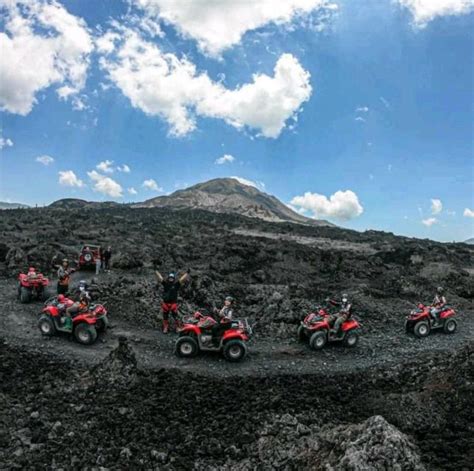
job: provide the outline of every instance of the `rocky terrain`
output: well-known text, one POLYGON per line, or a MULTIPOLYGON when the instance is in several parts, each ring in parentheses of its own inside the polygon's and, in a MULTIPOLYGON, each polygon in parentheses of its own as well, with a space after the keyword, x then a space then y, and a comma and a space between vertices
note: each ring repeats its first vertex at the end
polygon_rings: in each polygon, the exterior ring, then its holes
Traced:
POLYGON ((359 233, 334 227, 316 227, 199 210, 121 207, 49 208, 6 211, 0 220, 0 275, 2 279, 0 329, 0 461, 4 469, 275 469, 294 470, 471 469, 473 428, 474 248, 466 244, 444 244, 372 231, 359 233), (74 259, 83 243, 113 246, 112 272, 94 277, 92 273, 75 273, 74 283, 85 277, 91 282, 95 299, 106 302, 114 328, 88 349, 62 337, 42 339, 35 325, 39 304, 21 305, 15 298, 17 272, 32 264, 49 273, 52 255, 74 259), (159 291, 152 271, 186 270, 191 268, 191 280, 182 292, 183 316, 199 307, 218 306, 226 294, 236 297, 238 314, 256 324, 248 359, 240 364, 229 364, 214 354, 187 361, 173 356, 174 337, 159 333, 159 291), (347 290, 362 324, 362 342, 352 351, 335 345, 315 353, 294 340, 299 319, 329 296, 336 296, 347 290), (437 285, 444 285, 449 300, 458 311, 459 331, 454 335, 434 334, 422 341, 404 334, 403 318, 417 300, 430 301, 437 285))

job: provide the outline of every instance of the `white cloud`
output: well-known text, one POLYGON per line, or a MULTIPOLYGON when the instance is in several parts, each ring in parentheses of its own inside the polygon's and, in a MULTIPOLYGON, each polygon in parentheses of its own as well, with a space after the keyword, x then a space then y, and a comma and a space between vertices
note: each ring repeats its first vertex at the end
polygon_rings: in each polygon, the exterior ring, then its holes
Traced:
POLYGON ((111 178, 100 174, 94 170, 87 173, 90 179, 94 182, 93 189, 95 191, 104 194, 113 198, 117 198, 122 197, 123 191, 121 185, 111 178))
POLYGON ((35 160, 43 165, 47 166, 53 163, 54 162, 54 158, 50 156, 46 155, 41 155, 43 156, 37 156, 35 160))
POLYGON ((74 172, 71 170, 67 170, 69 171, 59 171, 59 183, 64 186, 76 187, 80 188, 84 186, 84 182, 78 178, 74 172))
MULTIPOLYGON (((67 99, 77 93, 84 87, 89 63, 89 58, 93 45, 85 22, 67 12, 65 8, 54 0, 47 1, 33 0, 2 0, 2 7, 5 19, 4 32, 0 32, 0 49, 2 53, 0 64, 0 76, 2 77, 0 89, 0 109, 14 114, 27 115, 37 100, 36 93, 52 85, 58 85, 57 93, 60 98, 67 99)), ((79 102, 75 101, 75 107, 79 106, 79 102)))
POLYGON ((355 121, 364 122, 365 122, 367 121, 363 118, 359 116, 358 115, 355 119, 355 121))
POLYGON ((429 217, 431 218, 423 219, 421 223, 428 227, 430 227, 433 225, 438 223, 439 222, 437 218, 433 217, 429 217))
POLYGON ((366 106, 363 106, 356 108, 356 112, 363 113, 367 113, 369 110, 370 109, 366 106))
POLYGON ((12 140, 9 138, 0 137, 0 150, 6 147, 11 147, 14 145, 12 140))
POLYGON ((229 154, 226 154, 221 157, 215 160, 215 164, 222 165, 226 163, 231 163, 235 161, 235 157, 229 154))
POLYGON ((116 167, 119 172, 126 173, 130 173, 131 169, 130 168, 127 164, 122 164, 124 165, 118 166, 116 167))
POLYGON ((443 208, 443 207, 442 203, 440 199, 431 199, 431 213, 434 215, 440 214, 443 208))
POLYGON ((234 1, 218 1, 214 0, 198 1, 152 0, 133 0, 138 7, 144 10, 147 16, 156 20, 160 19, 175 26, 182 35, 196 40, 202 51, 214 56, 218 56, 226 49, 240 42, 245 33, 271 23, 279 25, 287 24, 297 19, 303 19, 314 12, 321 11, 330 12, 337 9, 337 5, 326 0, 287 0, 283 1, 269 0, 234 1))
POLYGON ((109 160, 105 160, 96 165, 96 168, 101 171, 105 173, 113 173, 114 171, 113 165, 113 161, 109 160))
POLYGON ((467 208, 466 207, 463 213, 463 214, 465 217, 474 218, 474 210, 467 208))
POLYGON ((471 0, 393 0, 399 3, 403 7, 409 9, 413 17, 414 23, 419 27, 425 27, 429 22, 438 17, 443 16, 450 16, 466 14, 470 12, 474 9, 474 2, 471 0))
POLYGON ((358 196, 352 191, 348 190, 346 191, 338 191, 328 198, 324 195, 308 192, 301 196, 294 197, 291 201, 291 205, 309 212, 313 217, 318 218, 328 217, 343 220, 348 220, 360 216, 363 212, 363 208, 359 201, 358 196))
POLYGON ((291 54, 282 54, 275 65, 273 76, 262 74, 254 74, 252 81, 234 89, 227 89, 222 83, 212 81, 205 72, 198 72, 195 65, 186 58, 181 59, 171 53, 165 53, 156 45, 141 38, 135 30, 123 29, 121 36, 123 40, 115 53, 102 58, 101 65, 108 73, 110 79, 131 102, 132 106, 151 116, 159 116, 170 124, 172 135, 181 136, 188 134, 196 128, 196 116, 220 119, 238 129, 251 128, 268 138, 277 138, 287 125, 288 120, 295 118, 303 103, 311 97, 310 75, 291 54))
POLYGON ((136 189, 133 187, 131 187, 127 189, 128 193, 132 195, 136 195, 138 193, 136 189))
POLYGON ((236 180, 240 183, 244 185, 251 186, 263 191, 265 189, 265 185, 266 184, 261 181, 255 181, 240 177, 236 176, 229 177, 236 180))
POLYGON ((142 187, 143 187, 150 190, 158 192, 162 192, 163 190, 157 183, 154 179, 147 179, 142 183, 142 187))

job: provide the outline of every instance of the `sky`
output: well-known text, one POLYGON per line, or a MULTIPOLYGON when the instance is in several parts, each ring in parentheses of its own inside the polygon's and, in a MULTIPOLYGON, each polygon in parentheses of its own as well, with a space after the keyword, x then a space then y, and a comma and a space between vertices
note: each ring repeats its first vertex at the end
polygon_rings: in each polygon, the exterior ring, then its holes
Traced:
POLYGON ((213 178, 232 176, 274 195, 300 213, 357 230, 377 229, 404 235, 446 241, 461 241, 474 236, 474 0, 226 0, 0 0, 0 201, 43 205, 64 197, 124 202, 141 201, 213 178))

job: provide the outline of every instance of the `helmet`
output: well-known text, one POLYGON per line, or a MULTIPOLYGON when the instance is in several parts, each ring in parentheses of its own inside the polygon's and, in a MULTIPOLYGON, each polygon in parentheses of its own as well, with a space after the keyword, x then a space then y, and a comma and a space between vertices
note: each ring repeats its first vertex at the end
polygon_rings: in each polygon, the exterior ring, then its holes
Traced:
POLYGON ((67 258, 65 258, 61 261, 64 263, 69 263, 69 262, 67 258))
POLYGON ((85 287, 87 286, 87 282, 84 280, 80 280, 79 282, 79 286, 81 287, 85 287))
POLYGON ((168 275, 168 279, 175 279, 176 277, 175 273, 174 272, 170 272, 168 275))
POLYGON ((444 290, 442 287, 438 287, 437 289, 437 293, 440 294, 442 294, 444 290))
POLYGON ((64 303, 66 298, 65 297, 63 294, 61 294, 57 296, 57 301, 60 303, 64 303))
POLYGON ((231 302, 232 303, 234 302, 234 298, 230 296, 227 296, 225 299, 225 301, 231 302))

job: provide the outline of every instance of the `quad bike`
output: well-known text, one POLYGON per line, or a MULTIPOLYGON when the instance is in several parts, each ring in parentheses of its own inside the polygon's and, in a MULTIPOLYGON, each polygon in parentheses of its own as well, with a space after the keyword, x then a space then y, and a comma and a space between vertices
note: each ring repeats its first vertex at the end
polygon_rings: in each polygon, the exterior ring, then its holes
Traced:
POLYGON ((91 268, 95 268, 97 259, 100 258, 100 247, 95 245, 84 245, 80 251, 78 263, 79 269, 91 268))
POLYGON ((410 314, 406 317, 405 324, 406 333, 413 333, 416 337, 420 338, 428 336, 432 330, 441 329, 448 334, 453 334, 457 328, 457 323, 454 318, 456 314, 453 308, 446 306, 442 312, 438 315, 438 319, 435 319, 431 314, 432 306, 427 306, 421 303, 419 303, 416 309, 412 310, 410 314))
POLYGON ((31 267, 27 274, 20 273, 18 278, 19 282, 18 289, 18 297, 21 303, 27 304, 33 299, 44 301, 46 294, 46 289, 49 284, 48 278, 44 277, 42 273, 36 273, 31 267))
POLYGON ((185 321, 182 326, 177 330, 179 337, 176 342, 175 349, 176 354, 181 357, 188 358, 196 356, 200 351, 221 352, 227 361, 236 362, 243 360, 247 354, 247 347, 246 343, 252 334, 252 330, 246 318, 244 321, 236 320, 231 321, 225 330, 220 333, 220 339, 213 338, 212 331, 212 327, 216 325, 217 321, 210 315, 204 315, 197 311, 193 318, 185 321))
POLYGON ((351 316, 343 322, 337 335, 331 335, 330 316, 329 312, 324 308, 318 308, 317 312, 308 314, 301 323, 298 329, 298 339, 305 342, 309 340, 309 344, 312 349, 317 350, 321 349, 329 342, 341 342, 347 347, 354 347, 358 344, 359 336, 358 331, 360 327, 359 322, 351 316))
POLYGON ((38 322, 38 326, 43 336, 52 336, 62 332, 71 333, 79 343, 86 345, 91 345, 96 341, 98 332, 105 331, 108 325, 107 311, 103 304, 90 305, 87 311, 73 314, 72 319, 73 327, 72 331, 67 330, 64 325, 65 318, 64 313, 66 308, 70 306, 75 302, 67 298, 63 304, 59 304, 56 298, 51 298, 46 301, 43 309, 39 316, 38 322))

